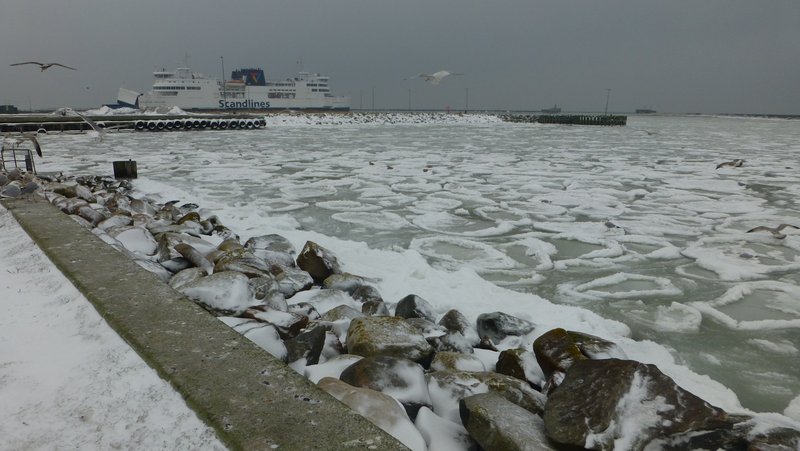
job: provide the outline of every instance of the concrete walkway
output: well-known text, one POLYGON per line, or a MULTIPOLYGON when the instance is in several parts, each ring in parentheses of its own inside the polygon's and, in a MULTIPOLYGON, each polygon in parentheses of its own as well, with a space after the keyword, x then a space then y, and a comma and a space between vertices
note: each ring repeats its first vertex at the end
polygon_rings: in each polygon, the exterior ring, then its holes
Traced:
POLYGON ((203 420, 216 430, 221 440, 232 449, 343 450, 371 449, 384 450, 402 450, 407 449, 396 440, 222 323, 207 312, 116 251, 46 201, 3 201, 23 228, 61 271, 85 296, 109 324, 141 357, 178 391, 203 420))

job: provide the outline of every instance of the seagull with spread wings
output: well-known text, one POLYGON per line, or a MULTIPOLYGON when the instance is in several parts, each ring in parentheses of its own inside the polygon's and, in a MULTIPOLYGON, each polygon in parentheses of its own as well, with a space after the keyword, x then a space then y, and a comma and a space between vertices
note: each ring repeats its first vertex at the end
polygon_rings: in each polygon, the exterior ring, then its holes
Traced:
POLYGON ((34 133, 21 133, 16 136, 10 133, 6 133, 3 137, 3 140, 8 140, 14 145, 18 145, 27 140, 31 141, 33 145, 38 156, 42 157, 43 155, 41 147, 34 133))
POLYGON ((763 231, 770 232, 774 238, 779 239, 784 239, 787 235, 781 232, 785 228, 800 229, 800 227, 791 224, 783 223, 776 227, 760 226, 755 227, 745 232, 748 233, 763 231))
POLYGON ((446 77, 450 76, 463 75, 463 73, 456 73, 445 70, 441 70, 432 74, 420 74, 416 76, 409 78, 422 78, 433 85, 437 85, 446 77))
POLYGON ((10 64, 10 66, 31 65, 38 65, 42 72, 51 67, 56 66, 61 67, 72 70, 77 70, 77 69, 58 63, 43 63, 32 61, 27 62, 22 62, 18 63, 10 64))

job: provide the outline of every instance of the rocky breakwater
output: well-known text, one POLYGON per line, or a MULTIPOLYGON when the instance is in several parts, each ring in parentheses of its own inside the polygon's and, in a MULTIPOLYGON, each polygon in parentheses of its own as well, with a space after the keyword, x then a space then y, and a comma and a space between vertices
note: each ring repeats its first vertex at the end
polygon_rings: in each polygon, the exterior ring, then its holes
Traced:
POLYGON ((398 300, 384 300, 377 281, 343 271, 347 267, 329 250, 309 240, 299 251, 284 237, 271 233, 242 240, 216 217, 189 203, 174 202, 160 203, 132 196, 129 182, 97 177, 38 179, 5 175, 1 191, 17 198, 26 185, 36 183, 35 191, 89 230, 234 329, 415 450, 524 450, 571 449, 677 450, 690 449, 791 450, 800 448, 800 431, 787 427, 765 427, 754 418, 728 413, 681 388, 655 366, 630 360, 615 343, 585 333, 560 329, 538 330, 535 323, 500 312, 486 312, 472 322, 456 309, 439 316, 428 301, 412 293, 398 300), (531 349, 506 348, 502 345, 522 336, 537 336, 531 349), (7 188, 16 181, 17 189, 7 188))

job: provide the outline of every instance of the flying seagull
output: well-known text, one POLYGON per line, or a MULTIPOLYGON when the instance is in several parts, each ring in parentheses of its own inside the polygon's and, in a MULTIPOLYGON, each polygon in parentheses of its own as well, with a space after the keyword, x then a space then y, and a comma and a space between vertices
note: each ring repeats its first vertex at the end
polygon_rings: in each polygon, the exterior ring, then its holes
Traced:
POLYGON ((743 164, 745 160, 741 159, 734 159, 734 160, 721 163, 717 165, 715 169, 718 169, 722 167, 741 167, 743 164))
POLYGON ((453 75, 453 76, 458 75, 463 75, 463 73, 456 73, 445 70, 441 70, 432 74, 420 74, 416 76, 409 78, 422 78, 433 85, 438 85, 445 77, 453 75))
POLYGON ((38 65, 42 72, 51 67, 56 66, 63 67, 67 69, 73 70, 77 70, 77 69, 58 63, 43 63, 32 61, 28 62, 25 62, 10 64, 10 66, 31 65, 38 65))
MULTIPOLYGON (((22 133, 16 138, 10 138, 12 142, 16 145, 22 143, 25 139, 30 140, 33 144, 36 152, 39 157, 42 157, 43 155, 40 145, 37 139, 35 134, 31 133, 22 133)), ((5 135, 5 137, 9 137, 9 135, 5 135)))
POLYGON ((90 126, 93 130, 99 134, 101 138, 105 131, 96 123, 92 119, 77 111, 69 107, 64 107, 56 110, 54 113, 62 116, 66 116, 67 114, 74 115, 79 117, 90 126))
POLYGON ((771 233, 777 239, 783 239, 787 236, 780 231, 787 227, 796 229, 800 229, 800 227, 795 226, 790 224, 783 223, 775 227, 762 226, 758 226, 747 231, 747 233, 762 231, 766 231, 771 233))

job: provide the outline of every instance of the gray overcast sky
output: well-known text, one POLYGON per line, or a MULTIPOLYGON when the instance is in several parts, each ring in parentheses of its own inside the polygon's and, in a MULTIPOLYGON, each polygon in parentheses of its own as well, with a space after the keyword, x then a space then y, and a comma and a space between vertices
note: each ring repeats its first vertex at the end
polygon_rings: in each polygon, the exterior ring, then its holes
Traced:
POLYGON ((115 101, 119 86, 143 92, 151 86, 153 69, 181 65, 187 53, 190 68, 218 79, 221 75, 220 56, 224 57, 226 76, 236 67, 263 67, 269 80, 290 77, 301 68, 330 75, 333 92, 351 96, 352 107, 370 108, 374 88, 376 108, 407 108, 410 100, 413 108, 464 108, 468 98, 470 109, 538 109, 558 104, 568 111, 603 111, 608 87, 611 91, 609 111, 629 111, 643 107, 669 112, 800 114, 800 0, 496 0, 308 0, 276 1, 254 0, 0 0, 0 104, 11 103, 21 108, 92 107, 115 101), (437 87, 407 76, 443 69, 466 74, 446 79, 437 87), (41 73, 35 66, 9 67, 11 63, 31 60, 62 63, 80 69, 76 71, 54 68, 41 73))

